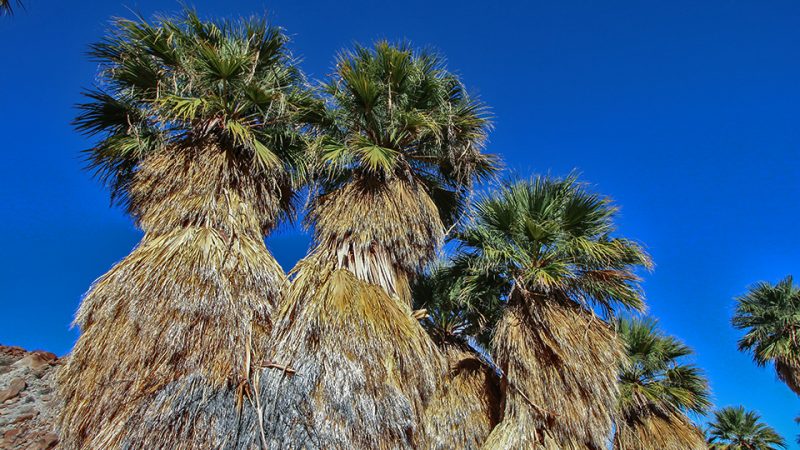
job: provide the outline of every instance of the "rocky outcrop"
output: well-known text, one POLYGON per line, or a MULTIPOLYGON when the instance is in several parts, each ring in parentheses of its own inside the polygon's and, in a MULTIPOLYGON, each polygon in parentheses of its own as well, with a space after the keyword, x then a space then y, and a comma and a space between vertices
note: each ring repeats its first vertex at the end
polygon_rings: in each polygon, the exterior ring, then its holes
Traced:
POLYGON ((41 351, 28 352, 21 348, 0 345, 0 450, 44 450, 56 448, 58 437, 54 430, 54 420, 59 403, 55 382, 56 367, 62 362, 52 353, 41 351))

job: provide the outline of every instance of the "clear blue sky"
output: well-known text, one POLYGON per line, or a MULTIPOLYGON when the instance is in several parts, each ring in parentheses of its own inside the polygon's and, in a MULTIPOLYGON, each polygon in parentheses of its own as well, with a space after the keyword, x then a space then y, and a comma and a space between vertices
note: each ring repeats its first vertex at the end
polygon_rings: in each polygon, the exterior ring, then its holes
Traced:
MULTIPOLYGON (((370 42, 379 38, 404 39, 440 50, 470 87, 492 107, 497 120, 489 150, 501 154, 510 170, 522 176, 538 171, 564 175, 573 169, 621 205, 620 233, 643 242, 658 265, 645 281, 651 311, 667 331, 679 336, 697 351, 696 362, 707 370, 718 406, 741 404, 758 411, 792 443, 800 430, 792 421, 800 412, 800 401, 766 369, 759 369, 735 349, 738 333, 729 326, 734 297, 756 280, 776 281, 790 272, 800 277, 800 219, 798 173, 800 165, 800 3, 793 1, 554 1, 516 2, 404 0, 315 2, 243 0, 190 2, 205 16, 267 14, 293 36, 293 45, 310 77, 318 79, 329 73, 335 52, 355 42, 370 42)), ((0 132, 5 156, 0 168, 0 231, 2 237, 0 339, 1 343, 68 353, 78 333, 68 327, 81 297, 93 280, 130 252, 141 236, 119 209, 110 207, 107 193, 82 170, 78 152, 90 144, 70 126, 82 88, 92 84, 96 71, 85 55, 88 44, 101 38, 111 16, 178 11, 178 2, 89 0, 80 2, 26 0, 27 10, 0 20, 0 132)), ((300 229, 285 227, 267 242, 286 269, 305 253, 308 238, 300 229)))

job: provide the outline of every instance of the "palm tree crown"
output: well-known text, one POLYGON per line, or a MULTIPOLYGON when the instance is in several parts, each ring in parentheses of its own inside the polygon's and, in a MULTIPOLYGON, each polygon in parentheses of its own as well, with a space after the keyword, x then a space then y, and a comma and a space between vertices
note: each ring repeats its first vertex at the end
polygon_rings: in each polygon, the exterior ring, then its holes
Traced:
POLYGON ((637 410, 651 406, 667 414, 678 412, 703 414, 710 404, 707 380, 696 366, 681 361, 693 353, 691 349, 671 336, 666 336, 658 330, 656 322, 651 320, 619 320, 617 328, 620 336, 625 344, 627 356, 623 363, 619 376, 621 385, 620 406, 624 415, 635 415, 637 410))
POLYGON ((486 281, 495 280, 509 297, 513 290, 586 306, 596 306, 605 312, 611 312, 618 306, 635 309, 643 308, 643 298, 634 269, 640 267, 651 268, 650 258, 635 242, 626 239, 610 237, 615 228, 612 221, 617 209, 606 199, 588 191, 571 176, 561 181, 539 176, 529 182, 518 182, 501 189, 497 195, 485 199, 477 205, 475 221, 457 236, 462 242, 463 256, 457 258, 456 265, 472 267, 472 274, 465 284, 467 301, 472 290, 487 291, 486 281))
POLYGON ((747 411, 741 406, 736 407, 725 407, 715 412, 713 421, 709 424, 708 433, 708 441, 712 450, 773 450, 779 448, 786 448, 785 441, 773 428, 762 422, 759 414, 753 411, 747 411))
POLYGON ((475 180, 486 178, 496 167, 495 157, 481 152, 489 124, 484 105, 469 96, 458 78, 444 68, 443 60, 434 54, 416 51, 405 45, 392 45, 381 41, 372 49, 361 47, 341 55, 337 61, 335 77, 323 87, 331 97, 324 137, 318 141, 318 159, 323 167, 318 196, 309 217, 314 226, 317 243, 339 253, 339 265, 348 267, 360 277, 408 300, 404 277, 420 272, 431 261, 444 233, 446 225, 454 220, 465 193, 475 180))
POLYGON ((619 406, 619 418, 616 425, 615 448, 619 450, 643 448, 658 448, 667 450, 706 449, 703 433, 686 416, 687 412, 701 414, 710 406, 708 382, 698 368, 682 361, 693 353, 691 349, 673 337, 665 335, 658 330, 655 320, 618 320, 617 329, 620 337, 625 345, 626 357, 621 365, 619 376, 620 389, 619 406))
MULTIPOLYGON (((259 228, 268 228, 290 201, 288 171, 300 159, 302 137, 296 124, 312 100, 303 86, 303 79, 286 47, 287 38, 280 29, 259 20, 220 23, 201 21, 194 12, 188 11, 179 19, 162 18, 154 23, 138 20, 117 19, 106 40, 92 46, 91 55, 102 64, 101 85, 85 94, 91 101, 79 106, 82 112, 76 121, 78 129, 92 135, 98 134, 103 137, 87 154, 91 166, 110 187, 114 198, 126 203, 133 216, 141 220, 150 203, 170 200, 157 195, 160 191, 138 192, 132 182, 144 160, 155 155, 173 154, 161 164, 181 166, 180 162, 208 158, 207 149, 213 148, 225 154, 258 183, 241 187, 253 191, 256 210, 262 221, 259 228)), ((198 221, 192 212, 179 209, 180 220, 198 221)), ((161 205, 165 215, 172 205, 161 205)))
POLYGON ((755 361, 760 367, 773 362, 779 378, 783 381, 796 393, 800 396, 800 331, 800 288, 794 285, 792 277, 789 276, 774 285, 764 282, 759 283, 752 287, 747 294, 738 298, 738 302, 732 322, 737 329, 746 330, 746 334, 739 340, 739 350, 752 352, 755 361))

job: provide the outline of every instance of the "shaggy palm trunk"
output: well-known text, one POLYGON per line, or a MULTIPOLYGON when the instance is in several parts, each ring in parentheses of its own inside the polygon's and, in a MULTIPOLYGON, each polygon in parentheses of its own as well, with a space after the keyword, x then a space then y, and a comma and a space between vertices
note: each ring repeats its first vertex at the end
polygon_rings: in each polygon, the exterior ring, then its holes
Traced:
POLYGON ((200 149, 176 149, 168 154, 154 155, 143 161, 131 185, 130 206, 146 236, 133 252, 96 281, 86 296, 74 321, 83 331, 58 379, 65 404, 60 418, 61 446, 66 449, 91 448, 203 449, 244 447, 235 432, 241 422, 256 426, 255 409, 245 404, 251 399, 247 384, 251 362, 265 351, 250 342, 262 343, 271 326, 270 312, 285 286, 285 274, 263 244, 263 233, 277 214, 278 194, 252 175, 250 166, 239 163, 213 146, 200 149))
POLYGON ((793 361, 785 358, 778 358, 775 363, 776 371, 779 379, 785 383, 795 394, 800 395, 800 356, 793 361))
POLYGON ((495 371, 464 345, 446 344, 444 350, 449 366, 449 371, 445 381, 425 413, 425 427, 430 434, 429 448, 433 450, 465 449, 470 450, 480 449, 492 430, 498 424, 501 411, 502 402, 499 377, 495 371))
POLYGON ((412 314, 408 291, 409 277, 416 267, 430 259, 442 232, 436 209, 425 192, 401 183, 373 186, 354 182, 320 200, 314 211, 317 247, 295 269, 296 276, 289 295, 278 316, 274 338, 277 343, 274 361, 279 368, 267 369, 263 375, 265 418, 269 448, 364 449, 390 449, 424 447, 428 436, 420 425, 423 412, 445 370, 445 364, 437 348, 412 314))
POLYGON ((530 448, 570 450, 605 450, 612 428, 612 417, 618 394, 616 379, 622 348, 611 328, 604 322, 579 306, 568 302, 559 302, 515 292, 496 330, 494 338, 494 358, 506 376, 505 406, 502 421, 492 432, 484 447, 488 449, 530 448))
POLYGON ((650 409, 645 412, 632 417, 625 417, 617 423, 614 441, 614 450, 706 450, 708 446, 703 433, 680 413, 667 413, 650 409))

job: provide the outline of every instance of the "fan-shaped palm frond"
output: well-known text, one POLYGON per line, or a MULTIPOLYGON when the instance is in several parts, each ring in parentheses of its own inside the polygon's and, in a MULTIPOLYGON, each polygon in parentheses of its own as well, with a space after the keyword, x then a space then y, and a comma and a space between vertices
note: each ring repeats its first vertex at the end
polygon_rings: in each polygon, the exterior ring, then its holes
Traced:
POLYGON ((747 332, 739 341, 739 350, 751 352, 755 361, 760 367, 773 362, 778 376, 778 377, 800 396, 800 288, 794 285, 792 277, 789 276, 774 285, 763 282, 757 284, 743 296, 739 297, 733 321, 733 326, 747 332))
POLYGON ((674 338, 659 331, 654 320, 618 320, 617 329, 626 349, 626 356, 620 369, 619 380, 620 387, 619 410, 615 436, 615 448, 622 450, 634 450, 652 448, 668 450, 705 449, 705 441, 702 433, 685 414, 692 413, 702 414, 710 404, 707 381, 698 368, 682 361, 693 353, 691 349, 674 338))
POLYGON ((615 208, 604 198, 589 192, 571 176, 562 180, 541 177, 508 185, 475 205, 475 220, 456 236, 461 240, 461 252, 454 265, 467 268, 461 282, 460 295, 466 299, 488 293, 501 293, 507 301, 505 311, 494 332, 494 358, 505 374, 508 383, 505 417, 489 438, 487 448, 521 448, 537 444, 567 449, 591 447, 602 448, 611 430, 612 414, 616 407, 616 368, 622 356, 622 349, 610 325, 593 314, 592 306, 608 314, 618 307, 640 309, 644 305, 635 271, 637 267, 650 267, 650 260, 638 245, 626 239, 612 237, 615 208))
POLYGON ((421 327, 411 310, 410 282, 432 261, 444 237, 447 225, 453 222, 472 183, 489 175, 495 168, 494 158, 481 152, 488 125, 484 105, 469 97, 459 80, 445 69, 441 58, 403 46, 379 43, 372 49, 360 47, 340 55, 333 78, 324 85, 328 96, 328 111, 318 116, 325 133, 314 143, 314 172, 317 176, 308 222, 314 229, 315 250, 295 268, 296 277, 274 338, 278 346, 275 358, 283 364, 326 368, 284 379, 280 373, 265 372, 266 397, 281 396, 280 406, 266 410, 266 418, 275 424, 270 436, 277 447, 350 448, 398 448, 426 447, 429 439, 422 423, 423 410, 447 374, 446 360, 421 327), (357 292, 344 296, 335 285, 346 279, 357 292), (329 320, 319 324, 316 311, 324 307, 329 320), (374 296, 367 304, 357 299, 359 291, 374 296), (351 310, 365 307, 375 309, 353 317, 351 310), (336 339, 317 334, 323 329, 336 339))
POLYGON ((123 203, 146 234, 138 247, 92 286, 75 319, 83 332, 58 380, 65 403, 60 420, 63 448, 252 448, 259 444, 256 409, 243 405, 251 396, 250 376, 266 355, 265 336, 271 331, 271 311, 287 287, 285 274, 264 245, 263 239, 292 201, 292 178, 302 173, 303 129, 299 124, 314 101, 306 91, 302 77, 286 47, 284 32, 258 19, 235 22, 206 22, 189 10, 177 18, 160 18, 155 21, 117 19, 106 39, 91 48, 101 67, 99 86, 87 93, 88 102, 79 106, 78 129, 99 139, 86 154, 90 165, 111 188, 113 198, 123 203))
POLYGON ((434 265, 428 272, 415 280, 412 291, 415 310, 421 310, 426 313, 422 323, 437 345, 458 344, 472 341, 483 347, 489 348, 492 333, 503 312, 501 284, 496 280, 484 280, 479 284, 474 280, 470 280, 474 285, 495 290, 480 293, 470 292, 471 295, 462 295, 469 268, 448 261, 434 265))
POLYGON ((709 445, 712 450, 773 450, 786 447, 785 441, 773 428, 762 422, 759 414, 753 411, 747 411, 741 406, 736 407, 726 407, 714 412, 714 419, 709 423, 707 432, 709 445))

